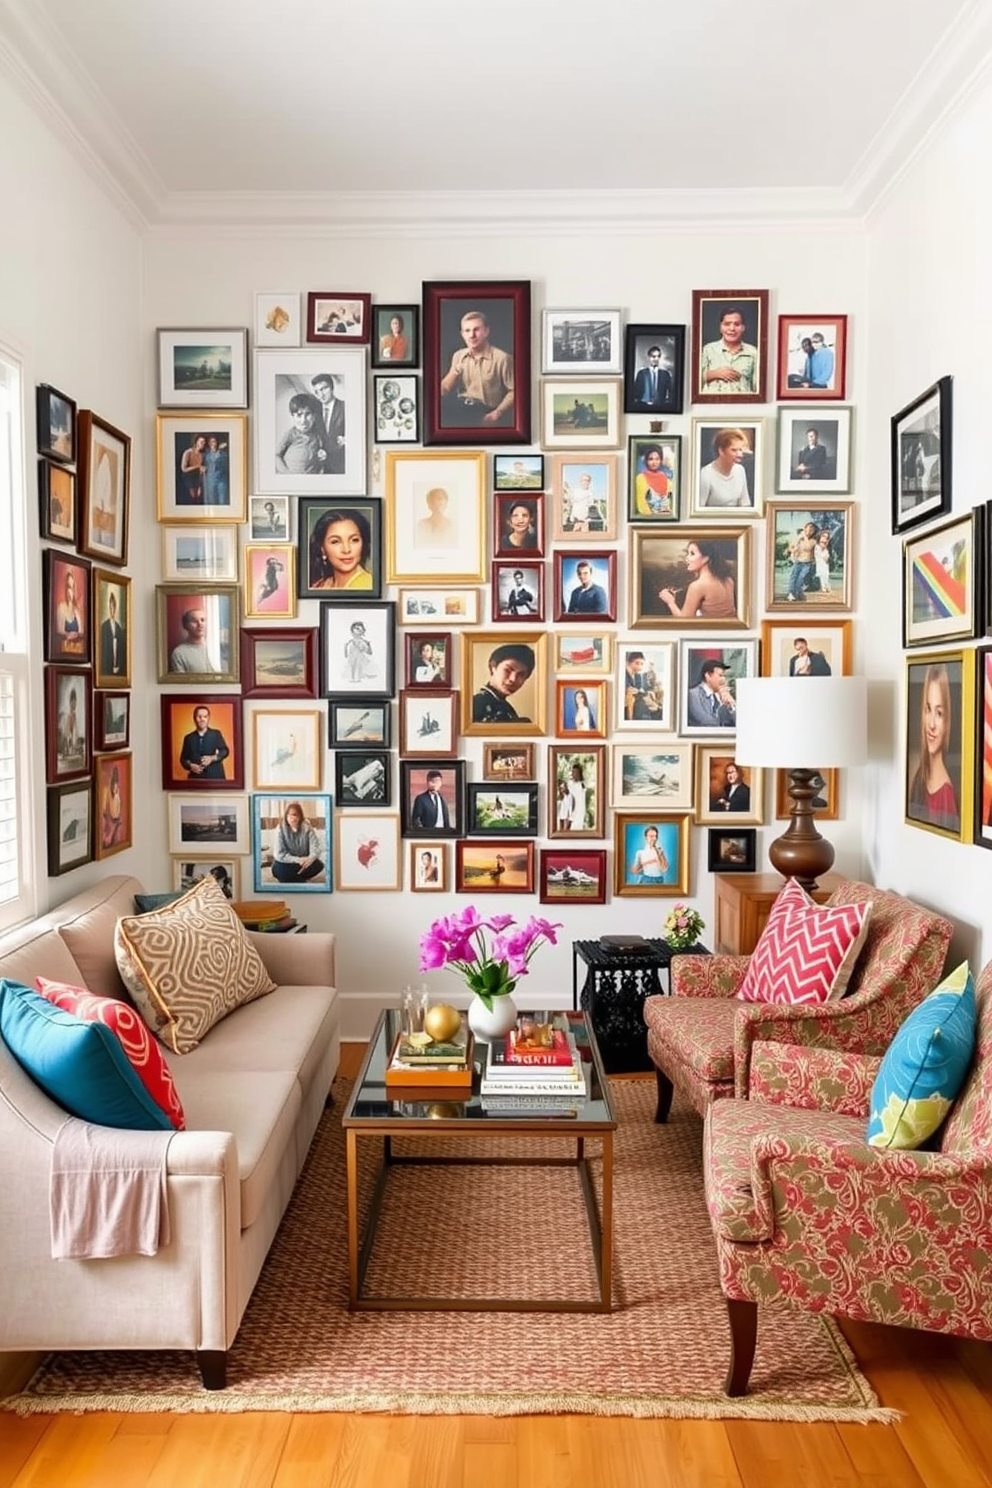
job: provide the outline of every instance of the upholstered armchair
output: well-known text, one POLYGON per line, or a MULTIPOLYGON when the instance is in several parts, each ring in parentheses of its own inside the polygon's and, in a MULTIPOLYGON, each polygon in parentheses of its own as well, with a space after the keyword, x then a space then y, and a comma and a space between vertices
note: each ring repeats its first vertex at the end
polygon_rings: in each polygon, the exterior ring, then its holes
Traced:
POLYGON ((781 1303, 838 1316, 992 1340, 992 1291, 988 1279, 988 1257, 992 1248, 992 962, 983 971, 977 986, 978 1034, 970 1074, 929 1150, 894 1150, 867 1145, 869 1098, 879 1058, 762 1042, 752 1052, 752 1099, 714 1101, 707 1111, 704 1140, 705 1186, 733 1339, 725 1391, 733 1396, 745 1393, 755 1352, 759 1305, 781 1303))
POLYGON ((761 1039, 875 1055, 883 1053, 903 1019, 939 982, 952 932, 951 922, 895 893, 853 880, 844 880, 827 902, 831 906, 873 901, 868 930, 844 997, 828 1003, 795 1005, 744 1002, 736 997, 749 963, 748 956, 673 957, 670 974, 671 995, 647 998, 644 1005, 648 1050, 655 1067, 658 1092, 657 1121, 667 1120, 674 1088, 679 1089, 701 1116, 715 1099, 748 1094, 753 1047, 761 1039))

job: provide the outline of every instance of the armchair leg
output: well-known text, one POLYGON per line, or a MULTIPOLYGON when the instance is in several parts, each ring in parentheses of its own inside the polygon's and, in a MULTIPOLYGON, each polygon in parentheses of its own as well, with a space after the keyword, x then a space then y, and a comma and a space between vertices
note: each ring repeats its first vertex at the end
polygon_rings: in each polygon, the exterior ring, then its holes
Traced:
POLYGON ((657 1065, 655 1071, 657 1090, 657 1105, 655 1119, 656 1123, 663 1124, 667 1121, 671 1106, 674 1090, 673 1084, 657 1065))
POLYGON ((757 1306, 756 1302, 725 1298, 731 1334, 731 1356, 723 1393, 731 1397, 746 1395, 755 1352, 757 1331, 757 1306))
POLYGON ((227 1352, 222 1350, 198 1350, 197 1355, 197 1361, 203 1385, 206 1390, 221 1390, 226 1388, 226 1378, 227 1352))

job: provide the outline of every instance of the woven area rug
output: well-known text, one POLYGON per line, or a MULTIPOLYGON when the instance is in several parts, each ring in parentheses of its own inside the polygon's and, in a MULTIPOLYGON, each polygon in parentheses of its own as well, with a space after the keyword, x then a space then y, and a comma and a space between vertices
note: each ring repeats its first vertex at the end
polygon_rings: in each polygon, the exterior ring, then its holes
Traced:
MULTIPOLYGON (((505 1415, 544 1413, 891 1422, 898 1414, 882 1409, 833 1322, 787 1309, 763 1309, 750 1394, 730 1401, 720 1391, 728 1360, 729 1335, 702 1186, 700 1121, 677 1104, 666 1127, 653 1124, 654 1082, 613 1081, 616 1110, 614 1311, 611 1315, 420 1312, 348 1313, 347 1306, 344 1151, 339 1102, 325 1113, 304 1170, 232 1349, 225 1392, 205 1392, 189 1352, 52 1354, 23 1393, 3 1403, 19 1413, 95 1410, 205 1412, 259 1410, 435 1413, 505 1415)), ((592 1297, 596 1287, 585 1213, 574 1169, 451 1167, 407 1169, 392 1173, 366 1283, 372 1293, 592 1297)), ((563 1156, 562 1139, 543 1138, 542 1151, 563 1156)), ((365 1202, 371 1189, 371 1167, 361 1175, 365 1202)), ((339 1080, 334 1093, 338 1102, 348 1088, 339 1080)))

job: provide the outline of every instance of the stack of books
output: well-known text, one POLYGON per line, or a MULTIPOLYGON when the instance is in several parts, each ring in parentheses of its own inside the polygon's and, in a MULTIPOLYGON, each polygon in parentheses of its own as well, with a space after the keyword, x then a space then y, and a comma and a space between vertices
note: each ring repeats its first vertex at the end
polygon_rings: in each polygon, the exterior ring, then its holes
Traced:
POLYGON ((298 922, 290 913, 285 901, 265 899, 252 901, 231 901, 231 907, 246 928, 255 931, 265 931, 282 932, 295 926, 298 922))
POLYGON ((580 1056, 567 1018, 551 1013, 521 1013, 516 1027, 505 1038, 491 1041, 486 1047, 486 1060, 482 1073, 480 1092, 486 1110, 515 1109, 535 1112, 546 1107, 549 1114, 565 1114, 564 1108, 570 1100, 576 1107, 586 1096, 586 1081, 580 1056), (533 1029, 545 1030, 549 1024, 550 1034, 540 1032, 535 1039, 533 1029))
POLYGON ((450 1041, 430 1040, 426 1034, 407 1035, 401 1032, 393 1044, 385 1074, 386 1089, 395 1091, 405 1099, 424 1099, 424 1089, 448 1098, 465 1099, 471 1093, 473 1072, 474 1038, 463 1019, 462 1026, 450 1041))

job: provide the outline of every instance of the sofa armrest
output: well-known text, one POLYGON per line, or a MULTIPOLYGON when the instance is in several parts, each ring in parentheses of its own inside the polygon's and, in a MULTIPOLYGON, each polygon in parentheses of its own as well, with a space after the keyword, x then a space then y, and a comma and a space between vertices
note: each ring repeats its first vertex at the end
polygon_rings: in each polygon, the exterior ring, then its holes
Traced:
POLYGON ((829 1111, 868 1119, 872 1086, 882 1061, 880 1057, 824 1048, 758 1040, 753 1044, 746 1095, 748 1099, 800 1109, 829 1111))
POLYGON ((306 985, 335 987, 335 934, 328 932, 310 932, 299 934, 248 931, 248 938, 259 954, 268 973, 278 985, 306 985))
POLYGON ((677 955, 672 958, 670 968, 670 987, 672 996, 695 997, 731 997, 736 995, 749 965, 750 957, 727 955, 677 955))
POLYGON ((734 1046, 735 1093, 738 1097, 745 1096, 749 1085, 753 1046, 759 1039, 786 1044, 813 1046, 860 1054, 883 1055, 896 1031, 889 1028, 884 1003, 877 1005, 873 999, 859 1005, 843 999, 822 1004, 795 1005, 741 1002, 735 1017, 734 1046))

